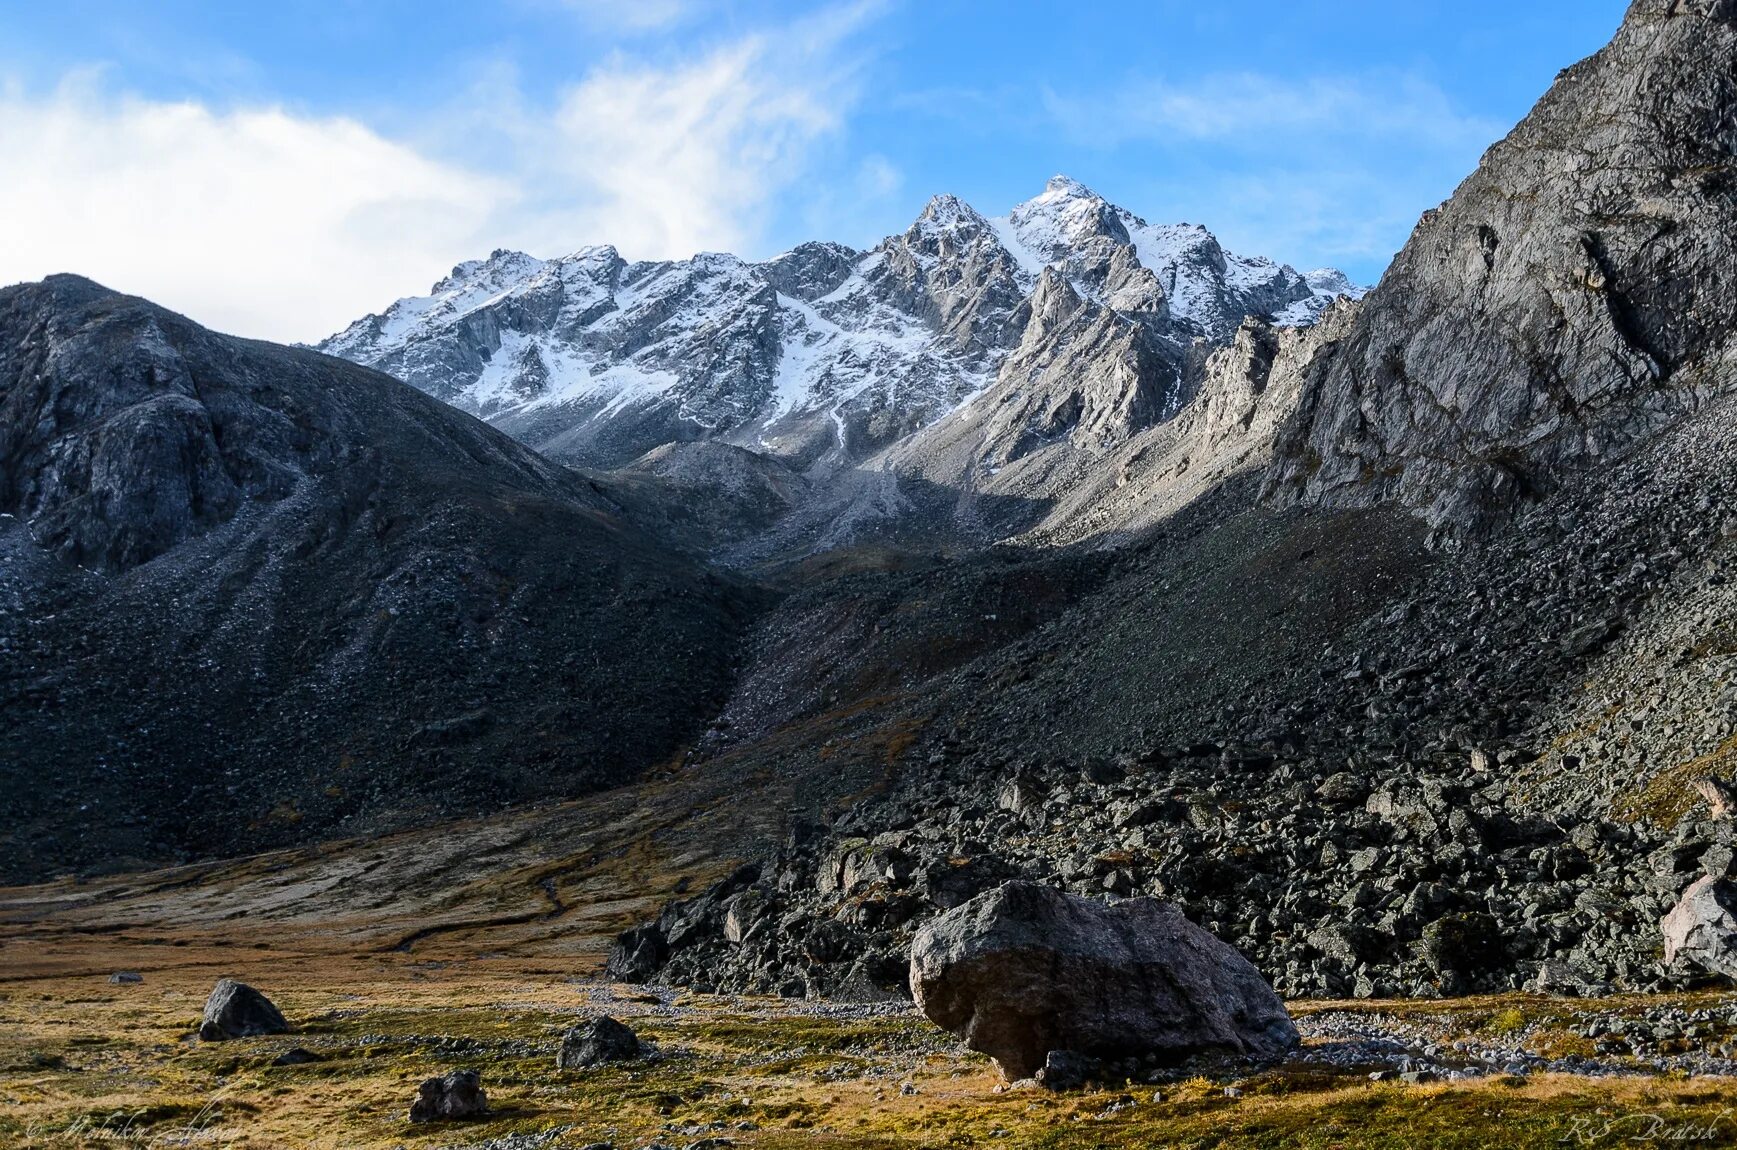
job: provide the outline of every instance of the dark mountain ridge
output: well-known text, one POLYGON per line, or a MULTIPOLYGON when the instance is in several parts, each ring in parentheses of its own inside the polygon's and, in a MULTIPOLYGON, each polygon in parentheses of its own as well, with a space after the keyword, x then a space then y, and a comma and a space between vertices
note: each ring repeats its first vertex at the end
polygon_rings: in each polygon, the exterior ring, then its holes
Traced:
POLYGON ((0 650, 0 765, 9 799, 7 873, 20 878, 67 866, 139 864, 201 854, 238 852, 602 786, 679 751, 723 702, 736 632, 751 613, 750 595, 663 548, 623 518, 607 490, 393 379, 319 354, 219 336, 150 304, 65 276, 0 291, 0 650))

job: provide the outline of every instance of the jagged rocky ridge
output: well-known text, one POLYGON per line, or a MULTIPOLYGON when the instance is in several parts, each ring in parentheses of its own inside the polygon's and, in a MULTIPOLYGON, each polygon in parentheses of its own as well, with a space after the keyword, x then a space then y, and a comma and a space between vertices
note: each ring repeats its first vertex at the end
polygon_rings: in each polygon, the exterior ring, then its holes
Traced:
MULTIPOLYGON (((1224 343, 1247 314, 1310 323, 1333 298, 1361 293, 1339 272, 1309 273, 1226 253, 1203 227, 1154 227, 1062 176, 1039 196, 992 220, 952 196, 935 197, 909 229, 866 252, 812 242, 758 265, 713 253, 678 262, 628 263, 611 248, 593 248, 550 262, 507 251, 458 268, 427 297, 403 300, 322 343, 321 349, 382 369, 503 428, 553 458, 595 467, 646 466, 645 454, 699 454, 685 470, 714 466, 719 487, 740 475, 742 465, 714 448, 683 449, 690 442, 731 445, 772 461, 810 507, 776 541, 750 541, 739 562, 785 549, 823 550, 900 520, 921 520, 942 489, 997 495, 995 475, 1016 461, 1062 447, 1097 454, 1174 415, 1195 387, 1196 346, 1224 343), (951 413, 957 416, 942 438, 956 457, 937 462, 925 431, 951 413)), ((1002 526, 959 508, 955 527, 994 539, 1002 526)))
POLYGON ((1141 535, 1054 614, 954 670, 923 679, 899 717, 926 732, 885 792, 796 831, 783 849, 624 937, 611 962, 617 974, 726 989, 870 996, 899 993, 911 932, 930 916, 1012 876, 1107 896, 1158 893, 1245 951, 1286 995, 1429 995, 1527 986, 1570 993, 1687 985, 1706 972, 1663 965, 1659 918, 1700 874, 1731 874, 1737 836, 1691 784, 1737 768, 1737 676, 1733 675, 1737 498, 1729 333, 1737 290, 1729 275, 1737 5, 1639 0, 1610 48, 1571 70, 1448 205, 1428 216, 1377 292, 1305 336, 1250 322, 1206 367, 1207 382, 1184 415, 1121 445, 1073 506, 1126 525, 1131 508, 1110 505, 1123 486, 1162 504, 1141 535), (1201 488, 1187 488, 1195 458, 1210 464, 1201 488))

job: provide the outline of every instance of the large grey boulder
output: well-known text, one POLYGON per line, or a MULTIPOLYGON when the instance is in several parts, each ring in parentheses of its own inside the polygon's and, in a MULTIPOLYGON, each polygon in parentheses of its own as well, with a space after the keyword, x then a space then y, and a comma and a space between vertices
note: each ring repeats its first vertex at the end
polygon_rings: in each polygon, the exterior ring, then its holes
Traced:
POLYGON ((1684 961, 1725 977, 1737 978, 1737 885, 1727 879, 1708 875, 1689 886, 1674 907, 1661 921, 1667 965, 1684 961))
POLYGON ((1146 897, 1106 905, 1028 881, 1008 882, 931 921, 914 938, 909 979, 917 1003, 931 1020, 963 1038, 969 1047, 989 1055, 1009 1081, 1034 1076, 1050 1051, 1069 1051, 1100 1060, 1152 1055, 1175 1061, 1200 1053, 1274 1058, 1297 1046, 1298 1035, 1280 999, 1251 963, 1168 904, 1146 897))
POLYGON ((199 1030, 200 1039, 207 1041, 285 1033, 291 1029, 282 1013, 267 997, 252 987, 229 978, 223 978, 216 984, 205 1005, 199 1030))

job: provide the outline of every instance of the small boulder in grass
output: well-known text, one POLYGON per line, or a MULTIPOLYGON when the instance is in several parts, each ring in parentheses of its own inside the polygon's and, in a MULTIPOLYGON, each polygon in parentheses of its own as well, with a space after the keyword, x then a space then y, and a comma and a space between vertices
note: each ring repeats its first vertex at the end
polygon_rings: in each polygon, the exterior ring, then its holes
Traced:
POLYGON ((291 1029, 282 1013, 266 996, 250 986, 225 977, 217 983, 206 1003, 198 1033, 201 1040, 210 1041, 286 1033, 291 1029))
POLYGON ((577 1069, 617 1062, 632 1061, 641 1055, 641 1047, 637 1036, 629 1027, 605 1015, 574 1027, 566 1031, 557 1061, 558 1069, 577 1069))
POLYGON ((1097 1067, 1093 1060, 1073 1051, 1051 1050, 1045 1055, 1044 1064, 1036 1071, 1035 1078, 1040 1085, 1052 1091, 1062 1092, 1080 1089, 1095 1074, 1097 1067))
POLYGON ((144 981, 142 975, 137 972, 127 971, 112 973, 108 980, 112 984, 138 984, 144 981))
POLYGON ((409 1120, 414 1123, 461 1120, 478 1118, 488 1115, 488 1102, 486 1094, 482 1089, 480 1072, 474 1069, 463 1069, 423 1081, 409 1112, 409 1120))
POLYGON ((273 1060, 272 1065, 276 1067, 296 1066, 314 1063, 321 1061, 320 1057, 303 1048, 297 1047, 286 1051, 273 1060))

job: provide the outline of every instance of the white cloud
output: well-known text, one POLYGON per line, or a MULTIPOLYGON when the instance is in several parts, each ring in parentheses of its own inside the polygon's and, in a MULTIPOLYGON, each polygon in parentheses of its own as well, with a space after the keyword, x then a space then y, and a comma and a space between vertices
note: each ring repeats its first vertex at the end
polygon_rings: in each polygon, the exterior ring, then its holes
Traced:
POLYGON ((0 284, 71 270, 171 306, 217 328, 278 340, 313 340, 432 282, 458 261, 507 245, 549 256, 595 242, 613 242, 630 258, 677 258, 701 249, 753 251, 775 198, 802 176, 811 145, 837 128, 857 93, 841 45, 872 9, 861 6, 831 9, 771 36, 748 35, 696 56, 653 65, 617 53, 588 72, 546 106, 535 106, 501 80, 468 93, 466 107, 435 110, 407 128, 415 142, 390 139, 352 119, 309 116, 274 107, 217 109, 195 102, 165 103, 114 93, 91 75, 71 78, 49 93, 34 94, 13 83, 0 92, 0 284))
POLYGON ((799 176, 810 144, 840 126, 840 109, 850 98, 836 85, 814 76, 791 75, 767 39, 754 37, 726 46, 693 63, 673 68, 658 68, 614 57, 564 94, 552 112, 519 125, 519 165, 528 186, 539 190, 513 231, 525 243, 613 242, 629 255, 673 258, 704 249, 741 251, 754 246, 776 194, 799 176))
POLYGON ((108 95, 86 78, 35 99, 14 86, 0 91, 0 237, 0 281, 12 282, 70 270, 157 300, 218 328, 278 339, 309 338, 371 308, 407 283, 430 280, 453 262, 450 253, 469 240, 511 189, 501 182, 427 159, 346 119, 311 119, 268 108, 218 113, 194 103, 159 103, 108 95))

